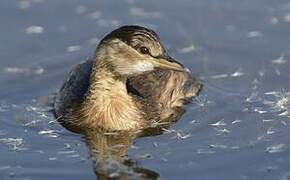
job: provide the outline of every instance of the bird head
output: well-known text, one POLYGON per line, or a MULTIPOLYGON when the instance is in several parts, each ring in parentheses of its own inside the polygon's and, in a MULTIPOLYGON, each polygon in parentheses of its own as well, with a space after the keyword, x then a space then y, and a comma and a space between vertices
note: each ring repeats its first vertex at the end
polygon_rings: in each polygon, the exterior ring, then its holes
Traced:
POLYGON ((100 61, 113 69, 113 70, 121 75, 130 76, 141 74, 145 72, 152 71, 156 68, 172 70, 179 71, 188 71, 183 65, 172 58, 168 55, 159 38, 157 34, 152 30, 139 26, 122 26, 105 36, 98 46, 96 52, 96 60, 100 61))

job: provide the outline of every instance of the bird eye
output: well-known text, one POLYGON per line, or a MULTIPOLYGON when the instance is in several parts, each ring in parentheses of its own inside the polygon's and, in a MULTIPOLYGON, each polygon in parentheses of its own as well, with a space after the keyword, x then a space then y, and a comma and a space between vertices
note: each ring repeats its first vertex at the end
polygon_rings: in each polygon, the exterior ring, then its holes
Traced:
POLYGON ((143 46, 142 45, 139 49, 142 54, 149 54, 149 49, 147 47, 143 46))

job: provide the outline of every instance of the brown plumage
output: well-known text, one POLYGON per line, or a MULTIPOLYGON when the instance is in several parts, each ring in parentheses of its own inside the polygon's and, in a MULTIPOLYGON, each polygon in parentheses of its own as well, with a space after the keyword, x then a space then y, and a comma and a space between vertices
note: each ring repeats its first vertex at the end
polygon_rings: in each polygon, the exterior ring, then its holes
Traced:
POLYGON ((107 130, 139 130, 166 121, 180 112, 186 103, 190 101, 192 97, 196 96, 201 89, 201 84, 189 74, 188 70, 181 64, 173 59, 167 54, 155 32, 146 28, 138 26, 124 26, 115 30, 109 34, 101 41, 96 50, 95 57, 76 66, 71 72, 67 80, 63 85, 56 97, 54 114, 60 123, 71 130, 92 128, 101 128, 107 130))

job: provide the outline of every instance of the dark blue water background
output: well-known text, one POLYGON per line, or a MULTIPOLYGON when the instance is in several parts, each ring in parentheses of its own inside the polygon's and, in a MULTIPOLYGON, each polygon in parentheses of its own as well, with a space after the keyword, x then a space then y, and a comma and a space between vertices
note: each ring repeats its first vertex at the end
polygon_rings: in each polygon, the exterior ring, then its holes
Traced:
POLYGON ((162 179, 196 179, 205 180, 212 179, 219 180, 230 179, 241 180, 273 179, 290 180, 290 157, 290 108, 290 2, 285 0, 207 0, 184 0, 180 1, 170 0, 127 1, 65 0, 1 0, 0 5, 0 179, 48 180, 53 179, 95 179, 87 148, 80 135, 71 133, 57 124, 51 114, 45 112, 48 97, 58 89, 72 66, 92 55, 96 44, 106 33, 123 24, 138 24, 153 28, 159 34, 170 54, 191 69, 192 73, 200 77, 204 82, 205 86, 203 91, 197 99, 190 104, 181 120, 172 126, 168 132, 158 136, 137 139, 128 154, 144 168, 157 172, 162 179))

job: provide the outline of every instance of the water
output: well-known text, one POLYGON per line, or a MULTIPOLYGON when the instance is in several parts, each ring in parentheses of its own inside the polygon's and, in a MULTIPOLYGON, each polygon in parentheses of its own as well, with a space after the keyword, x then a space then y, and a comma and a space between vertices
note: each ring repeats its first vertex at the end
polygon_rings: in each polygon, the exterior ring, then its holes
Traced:
POLYGON ((134 139, 133 147, 129 148, 128 157, 136 161, 138 166, 149 171, 163 179, 279 179, 283 180, 290 179, 289 118, 290 79, 289 75, 290 41, 290 1, 253 0, 235 1, 230 0, 210 1, 197 0, 169 1, 137 1, 133 0, 121 1, 41 0, 5 0, 0 2, 0 22, 1 26, 0 43, 0 148, 1 159, 0 164, 0 179, 96 179, 86 144, 80 135, 69 132, 56 123, 49 110, 50 97, 60 86, 72 66, 92 55, 96 44, 106 33, 123 24, 140 24, 155 29, 172 55, 181 61, 203 80, 205 87, 199 98, 187 107, 187 111, 180 120, 162 135, 134 139))

